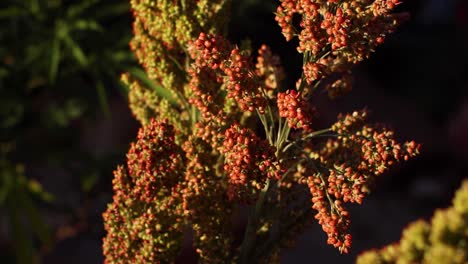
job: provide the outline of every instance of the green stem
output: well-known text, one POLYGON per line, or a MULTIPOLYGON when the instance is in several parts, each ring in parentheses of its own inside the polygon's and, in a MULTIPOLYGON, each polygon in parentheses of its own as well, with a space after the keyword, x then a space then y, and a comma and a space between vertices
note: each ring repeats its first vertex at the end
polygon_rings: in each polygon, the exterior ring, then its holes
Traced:
MULTIPOLYGON (((288 149, 294 145, 296 145, 308 139, 316 137, 321 136, 324 134, 332 131, 329 127, 328 129, 324 129, 312 132, 304 137, 290 143, 283 148, 283 152, 287 151, 288 149)), ((330 136, 332 136, 331 134, 330 136)))
POLYGON ((291 128, 290 129, 289 125, 285 124, 281 132, 280 137, 277 143, 277 153, 276 155, 279 159, 279 155, 282 151, 282 148, 287 139, 288 139, 291 128))
POLYGON ((290 230, 299 225, 303 225, 307 221, 308 221, 312 210, 314 210, 310 207, 306 207, 305 209, 300 211, 301 212, 297 217, 285 224, 283 229, 279 231, 276 235, 270 238, 258 248, 257 252, 252 259, 251 263, 258 263, 261 258, 268 256, 271 251, 277 246, 278 242, 282 240, 287 237, 290 230))
POLYGON ((260 113, 257 109, 257 114, 259 117, 263 126, 268 139, 270 144, 272 144, 272 132, 269 127, 266 119, 264 114, 260 114, 260 113))
POLYGON ((271 180, 267 179, 266 183, 260 194, 255 206, 255 210, 253 215, 249 217, 248 223, 242 244, 240 250, 240 263, 250 263, 249 254, 251 250, 252 245, 256 238, 256 234, 258 222, 260 218, 264 204, 265 199, 268 192, 270 188, 270 181, 271 180))
MULTIPOLYGON (((248 258, 252 250, 252 246, 256 239, 256 232, 258 229, 258 223, 263 210, 266 196, 270 189, 270 179, 267 179, 265 187, 261 191, 259 198, 256 203, 254 213, 249 218, 249 219, 242 244, 240 248, 240 263, 251 263, 252 259, 248 258)), ((278 132, 276 142, 273 142, 272 133, 274 132, 275 124, 272 111, 269 105, 268 106, 269 116, 271 124, 271 129, 265 116, 257 111, 257 113, 263 125, 270 144, 276 146, 276 151, 275 155, 279 161, 284 145, 288 140, 291 129, 283 118, 280 117, 278 121, 278 132)), ((306 85, 305 75, 302 73, 300 84, 298 88, 299 93, 302 93, 306 85)), ((305 52, 303 59, 303 64, 307 63, 310 59, 310 52, 305 52)), ((286 176, 290 170, 288 170, 283 176, 282 178, 286 176)), ((277 238, 276 240, 271 243, 278 243, 277 238)), ((281 208, 277 207, 274 209, 278 210, 281 208)), ((262 91, 266 99, 266 94, 262 91)))
POLYGON ((283 128, 283 118, 280 117, 279 120, 279 122, 277 134, 276 142, 278 142, 280 137, 280 134, 283 128))

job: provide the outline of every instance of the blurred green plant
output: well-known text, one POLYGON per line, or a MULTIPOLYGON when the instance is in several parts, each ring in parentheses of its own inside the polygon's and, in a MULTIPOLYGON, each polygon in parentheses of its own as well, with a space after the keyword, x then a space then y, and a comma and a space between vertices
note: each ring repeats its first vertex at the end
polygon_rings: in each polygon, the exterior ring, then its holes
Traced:
POLYGON ((27 179, 24 174, 24 165, 13 163, 7 158, 8 154, 12 149, 12 145, 0 145, 0 206, 5 207, 9 217, 9 223, 11 224, 13 233, 17 259, 17 263, 33 263, 33 245, 23 225, 25 219, 27 219, 32 231, 38 238, 45 248, 52 246, 52 239, 49 227, 46 225, 34 203, 34 199, 39 199, 50 203, 54 199, 49 193, 45 192, 37 181, 27 179))
MULTIPOLYGON (((50 229, 44 222, 39 211, 38 202, 53 203, 53 197, 43 190, 31 168, 44 167, 51 164, 58 167, 71 168, 65 163, 70 162, 70 156, 93 163, 86 153, 76 151, 79 133, 76 124, 85 118, 93 118, 101 111, 108 117, 110 113, 108 99, 116 91, 126 94, 125 86, 116 81, 121 72, 135 70, 134 56, 129 52, 128 45, 131 35, 129 6, 128 1, 96 0, 2 0, 0 4, 0 110, 0 208, 4 208, 8 216, 15 244, 16 258, 18 263, 35 263, 35 249, 40 244, 34 243, 36 236, 43 246, 50 247, 53 242, 50 229)), ((90 191, 97 182, 96 163, 86 167, 86 173, 80 172, 82 191, 90 191)))
POLYGON ((418 220, 412 223, 403 231, 401 241, 387 246, 381 249, 370 250, 363 253, 357 258, 357 264, 410 264, 414 263, 431 264, 461 264, 468 263, 468 180, 465 180, 453 198, 453 205, 446 209, 438 209, 430 221, 418 220))

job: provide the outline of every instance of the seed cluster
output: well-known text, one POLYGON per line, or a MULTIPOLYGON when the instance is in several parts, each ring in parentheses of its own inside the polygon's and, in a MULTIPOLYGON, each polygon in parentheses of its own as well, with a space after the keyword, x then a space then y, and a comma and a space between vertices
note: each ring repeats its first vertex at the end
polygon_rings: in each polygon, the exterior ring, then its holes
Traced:
POLYGON ((202 139, 195 137, 191 137, 183 146, 188 161, 186 170, 185 179, 186 187, 183 191, 183 203, 184 213, 188 222, 190 223, 194 231, 194 247, 200 258, 200 262, 209 263, 225 263, 225 260, 230 258, 230 249, 232 241, 230 226, 230 219, 233 209, 233 205, 229 200, 224 186, 227 184, 225 179, 218 176, 212 164, 216 164, 216 156, 213 154, 211 146, 202 139))
POLYGON ((365 111, 361 111, 339 117, 339 121, 332 126, 332 130, 338 133, 338 140, 344 141, 348 144, 356 146, 351 149, 354 149, 362 154, 362 159, 358 164, 358 170, 369 171, 374 174, 379 175, 386 171, 389 167, 401 160, 406 160, 418 154, 420 146, 413 141, 404 143, 402 146, 395 140, 393 131, 388 130, 382 127, 370 127, 362 123, 366 120, 367 114, 365 111))
POLYGON ((348 253, 351 243, 351 234, 348 233, 350 223, 349 214, 342 206, 342 201, 337 198, 331 205, 326 194, 324 188, 326 184, 321 178, 316 176, 317 177, 309 177, 307 184, 309 188, 311 195, 312 208, 317 211, 315 218, 322 227, 323 231, 328 235, 327 243, 337 248, 344 253, 348 253), (333 210, 329 210, 330 206, 333 210))
POLYGON ((301 98, 299 93, 295 90, 289 90, 284 93, 278 93, 277 98, 277 103, 280 117, 284 117, 288 121, 288 125, 292 128, 299 128, 305 130, 311 130, 311 120, 313 115, 314 109, 305 99, 301 98))
POLYGON ((114 173, 115 177, 113 181, 114 194, 113 201, 103 215, 107 234, 103 241, 103 249, 105 257, 105 263, 148 263, 171 262, 175 254, 179 251, 183 237, 182 232, 185 225, 182 218, 183 212, 181 204, 182 198, 181 192, 183 184, 184 163, 181 148, 174 143, 174 131, 172 127, 164 122, 160 123, 153 120, 144 128, 139 130, 137 142, 132 145, 127 155, 127 166, 118 168, 114 173))
POLYGON ((318 63, 309 62, 304 64, 303 68, 303 72, 305 76, 306 80, 309 85, 313 83, 313 82, 322 78, 328 75, 328 70, 324 64, 318 63))
POLYGON ((191 58, 195 60, 194 67, 196 69, 207 67, 209 71, 213 71, 213 76, 216 76, 218 81, 222 80, 225 86, 227 93, 227 98, 232 98, 238 103, 239 107, 242 111, 252 111, 257 110, 263 114, 266 103, 261 93, 259 78, 255 75, 254 68, 249 56, 243 55, 239 48, 231 46, 228 41, 221 37, 201 33, 196 41, 189 46, 189 51, 191 54, 191 58))
POLYGON ((366 0, 340 1, 334 0, 282 0, 280 6, 278 6, 276 14, 276 20, 282 29, 282 33, 289 42, 294 36, 298 36, 299 40, 298 52, 304 52, 309 51, 314 55, 320 55, 324 49, 330 48, 331 51, 349 53, 355 57, 366 57, 374 46, 382 43, 382 38, 394 28, 396 23, 397 17, 391 13, 392 9, 400 2, 396 0, 376 0, 372 1, 366 0), (301 19, 299 24, 300 28, 295 28, 292 17, 296 14, 300 15, 301 19), (390 19, 395 21, 395 23, 388 23, 390 19))
POLYGON ((329 91, 329 96, 333 98, 351 89, 349 73, 353 65, 368 57, 378 45, 382 44, 386 35, 392 32, 400 22, 405 19, 404 15, 391 13, 395 6, 399 4, 399 0, 357 0, 349 1, 327 0, 282 0, 276 11, 276 20, 282 29, 282 33, 288 41, 297 36, 299 40, 298 52, 309 54, 308 60, 304 62, 303 70, 307 83, 310 85, 326 77, 342 75, 337 81, 327 82, 324 88, 329 91), (293 18, 296 14, 300 16, 299 28, 296 28, 293 18))
POLYGON ((343 252, 347 252, 351 243, 351 235, 347 233, 350 221, 349 214, 343 207, 344 203, 362 203, 363 199, 368 193, 368 184, 374 177, 383 173, 400 160, 405 160, 418 154, 420 146, 413 141, 402 145, 393 140, 393 132, 381 127, 370 127, 366 124, 367 112, 361 111, 341 116, 331 128, 336 134, 336 138, 327 140, 319 152, 309 152, 310 157, 314 159, 313 164, 320 164, 321 168, 315 168, 315 173, 307 178, 307 182, 312 198, 313 208, 318 211, 316 217, 329 238, 328 242, 338 248, 343 252))
POLYGON ((267 178, 278 179, 280 174, 280 168, 275 156, 275 150, 267 141, 259 139, 252 131, 241 127, 237 125, 234 125, 226 130, 222 151, 225 156, 224 169, 228 176, 229 181, 228 194, 232 200, 242 200, 249 201, 251 197, 244 197, 244 187, 251 186, 258 190, 262 188, 267 178))

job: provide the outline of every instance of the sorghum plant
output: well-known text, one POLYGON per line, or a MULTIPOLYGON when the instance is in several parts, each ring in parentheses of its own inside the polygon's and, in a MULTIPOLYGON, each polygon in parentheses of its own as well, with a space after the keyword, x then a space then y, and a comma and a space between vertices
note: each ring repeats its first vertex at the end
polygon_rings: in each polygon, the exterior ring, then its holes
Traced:
POLYGON ((210 1, 131 0, 135 21, 131 47, 153 82, 161 85, 158 90, 151 89, 130 74, 124 74, 122 79, 130 88, 129 96, 131 110, 143 126, 127 156, 127 165, 118 168, 115 172, 113 201, 104 214, 106 233, 103 245, 106 263, 166 263, 174 261, 180 250, 185 230, 193 230, 193 245, 202 263, 277 263, 280 249, 289 245, 303 228, 316 219, 328 236, 328 243, 347 254, 351 245, 350 216, 345 207, 346 203, 361 203, 369 190, 369 182, 398 162, 418 154, 419 147, 415 142, 399 143, 395 141, 393 133, 382 126, 368 124, 366 110, 340 115, 337 121, 328 128, 318 129, 314 126, 315 109, 310 100, 319 90, 326 90, 332 99, 350 90, 352 84, 351 71, 353 66, 367 57, 399 23, 403 16, 392 12, 398 0, 357 0, 353 1, 323 0, 281 0, 276 13, 276 19, 286 39, 299 38, 298 52, 303 54, 303 72, 295 87, 282 87, 284 75, 279 58, 265 45, 260 47, 254 60, 254 51, 241 49, 223 37, 230 4, 229 0, 210 1), (232 231, 232 217, 241 206, 249 208, 249 218, 241 243, 236 243, 232 231), (264 131, 255 127, 258 119, 264 131), (299 24, 293 21, 293 15, 300 18, 299 24))
POLYGON ((357 260, 357 264, 382 264, 403 263, 448 264, 448 263, 457 264, 468 263, 468 181, 465 180, 460 188, 455 195, 452 206, 446 209, 436 211, 430 223, 422 220, 419 220, 412 223, 403 231, 402 237, 400 242, 385 247, 379 250, 371 250, 360 255, 357 260))

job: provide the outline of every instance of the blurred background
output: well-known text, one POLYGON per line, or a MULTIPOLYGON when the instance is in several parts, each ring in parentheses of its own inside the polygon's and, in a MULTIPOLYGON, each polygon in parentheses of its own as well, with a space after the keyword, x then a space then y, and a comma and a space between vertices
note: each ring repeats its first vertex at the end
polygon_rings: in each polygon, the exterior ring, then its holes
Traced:
MULTIPOLYGON (((111 183, 116 166, 124 162, 129 143, 135 138, 138 127, 127 106, 126 87, 119 83, 119 75, 124 71, 142 72, 128 48, 132 32, 128 0, 1 0, 0 8, 0 263, 102 263, 101 241, 104 233, 101 215, 112 196, 111 183)), ((331 124, 339 113, 365 108, 370 109, 372 121, 385 123, 394 129, 400 140, 415 140, 422 144, 422 153, 418 158, 400 165, 377 180, 373 192, 361 206, 351 207, 353 243, 352 253, 344 256, 326 244, 326 236, 315 222, 299 239, 296 247, 283 251, 282 263, 354 263, 356 255, 364 250, 379 247, 399 240, 401 231, 408 223, 419 218, 429 219, 435 208, 447 207, 455 190, 468 173, 468 80, 464 77, 468 75, 468 2, 460 0, 406 0, 397 10, 410 13, 411 18, 389 37, 371 58, 356 67, 354 89, 349 95, 332 101, 324 94, 317 94, 314 103, 320 115, 316 123, 318 128, 331 124)), ((249 39, 255 51, 264 43, 280 56, 288 78, 287 85, 292 86, 300 73, 301 57, 295 50, 296 43, 286 43, 274 20, 275 0, 234 0, 229 38, 236 43, 249 39)), ((179 263, 189 263, 181 258, 179 263)))

